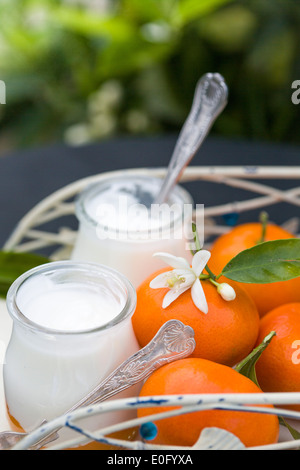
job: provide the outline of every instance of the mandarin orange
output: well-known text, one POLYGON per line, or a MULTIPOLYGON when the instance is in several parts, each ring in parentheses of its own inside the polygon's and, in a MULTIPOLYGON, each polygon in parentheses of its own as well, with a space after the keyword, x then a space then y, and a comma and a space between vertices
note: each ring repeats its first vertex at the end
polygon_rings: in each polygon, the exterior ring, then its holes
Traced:
MULTIPOLYGON (((216 275, 220 274, 222 270, 229 261, 239 253, 244 250, 253 247, 260 241, 262 233, 262 223, 247 223, 235 227, 225 234, 220 236, 213 244, 211 250, 211 258, 209 262, 209 267, 216 275)), ((253 299, 261 316, 265 315, 270 310, 280 305, 290 302, 300 302, 300 277, 291 280, 267 284, 242 284, 253 299)), ((292 234, 275 224, 267 223, 264 240, 267 241, 282 239, 295 238, 292 234)))
MULTIPOLYGON (((227 430, 237 436, 246 447, 270 444, 277 442, 279 431, 278 418, 272 414, 268 415, 262 413, 213 409, 189 413, 156 421, 158 432, 154 442, 160 444, 169 445, 192 446, 197 440, 202 430, 208 427, 215 427, 227 430)), ((164 366, 156 371, 147 379, 140 392, 140 396, 170 395, 220 393, 263 393, 251 380, 229 367, 203 359, 189 357, 164 366)), ((149 408, 141 408, 138 412, 139 417, 170 410, 170 407, 154 407, 149 408)))
POLYGON ((132 319, 134 331, 141 347, 145 346, 155 335, 161 326, 168 320, 176 319, 193 328, 195 335, 196 346, 193 353, 193 357, 200 357, 231 366, 243 359, 253 348, 257 338, 259 326, 259 316, 254 302, 240 285, 230 282, 236 292, 235 300, 225 301, 217 291, 216 287, 206 280, 202 283, 208 306, 208 313, 204 314, 193 303, 190 289, 185 292, 166 308, 162 307, 163 299, 168 289, 152 289, 149 285, 151 280, 166 269, 162 269, 148 277, 137 289, 137 306, 132 319))
MULTIPOLYGON (((300 303, 290 303, 278 307, 265 315, 260 322, 260 330, 257 341, 258 345, 264 337, 272 331, 276 332, 270 343, 261 355, 256 364, 256 371, 258 382, 263 391, 268 392, 300 392, 300 303)), ((289 407, 300 411, 300 405, 293 405, 289 407)))

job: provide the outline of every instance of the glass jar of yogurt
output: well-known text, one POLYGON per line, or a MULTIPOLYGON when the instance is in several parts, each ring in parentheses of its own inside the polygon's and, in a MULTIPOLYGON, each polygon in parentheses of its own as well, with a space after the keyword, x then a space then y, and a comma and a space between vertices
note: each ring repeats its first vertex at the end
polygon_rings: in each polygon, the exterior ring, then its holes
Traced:
MULTIPOLYGON (((139 349, 133 330, 131 320, 136 304, 136 293, 130 282, 122 275, 110 268, 96 264, 76 263, 69 261, 48 263, 33 269, 18 278, 12 285, 7 296, 7 309, 13 321, 12 333, 7 349, 3 370, 5 397, 9 414, 25 431, 29 431, 40 425, 44 418, 48 421, 66 412, 89 392, 127 358, 139 349)), ((92 418, 96 430, 101 418, 101 427, 128 419, 133 414, 122 411, 92 418)), ((132 387, 117 397, 135 396, 138 392, 132 387)))
POLYGON ((176 256, 190 258, 190 252, 188 244, 193 207, 193 201, 191 196, 185 189, 178 185, 173 190, 166 204, 152 204, 162 184, 161 179, 143 175, 129 174, 116 177, 109 177, 89 187, 81 193, 76 202, 76 212, 79 223, 79 227, 74 249, 71 255, 72 260, 97 262, 112 267, 125 275, 132 283, 136 287, 149 275, 164 266, 157 258, 152 258, 155 252, 169 252, 176 256))

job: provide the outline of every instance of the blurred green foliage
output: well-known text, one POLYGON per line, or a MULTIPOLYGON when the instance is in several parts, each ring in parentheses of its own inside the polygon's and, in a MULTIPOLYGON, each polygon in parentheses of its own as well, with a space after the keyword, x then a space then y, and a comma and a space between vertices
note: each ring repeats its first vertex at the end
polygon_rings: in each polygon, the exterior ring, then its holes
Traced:
POLYGON ((291 102, 291 83, 300 77, 300 0, 25 0, 0 0, 0 79, 5 81, 7 89, 6 105, 0 105, 0 138, 7 140, 14 146, 22 147, 63 140, 73 144, 80 144, 119 134, 143 134, 179 131, 190 108, 196 82, 205 72, 219 72, 224 76, 230 90, 229 104, 214 126, 213 132, 223 136, 300 143, 300 120, 298 107, 291 102))

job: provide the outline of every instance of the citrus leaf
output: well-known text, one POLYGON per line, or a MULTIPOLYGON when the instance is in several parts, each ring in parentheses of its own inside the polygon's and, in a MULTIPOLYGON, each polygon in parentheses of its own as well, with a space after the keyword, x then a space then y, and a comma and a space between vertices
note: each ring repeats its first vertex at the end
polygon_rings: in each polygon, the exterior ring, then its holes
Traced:
POLYGON ((300 239, 294 239, 276 240, 261 243, 243 251, 233 258, 223 269, 221 275, 238 282, 247 283, 258 283, 263 284, 284 281, 300 276, 300 239))
POLYGON ((294 440, 296 440, 300 439, 300 432, 293 427, 283 418, 281 417, 279 417, 279 420, 280 424, 286 427, 290 433, 294 440))
POLYGON ((263 351, 264 351, 271 341, 274 335, 276 335, 275 331, 273 331, 268 334, 258 346, 244 359, 240 363, 235 366, 236 371, 252 380, 257 386, 259 386, 256 375, 255 366, 257 361, 261 355, 263 351))
POLYGON ((49 259, 40 255, 35 254, 31 253, 22 253, 6 252, 0 251, 0 297, 5 297, 10 286, 19 276, 30 269, 42 264, 49 262, 49 259))

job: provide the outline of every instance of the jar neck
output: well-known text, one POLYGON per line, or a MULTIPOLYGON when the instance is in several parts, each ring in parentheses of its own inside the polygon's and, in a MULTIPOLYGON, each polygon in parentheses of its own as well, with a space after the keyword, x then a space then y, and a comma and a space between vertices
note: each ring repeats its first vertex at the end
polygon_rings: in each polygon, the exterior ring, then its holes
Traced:
MULTIPOLYGON (((106 331, 120 324, 128 318, 132 317, 136 304, 136 293, 130 282, 122 275, 116 271, 108 267, 90 263, 78 263, 70 261, 54 262, 43 265, 33 269, 21 276, 13 283, 8 292, 7 297, 7 309, 15 324, 37 335, 38 334, 47 338, 62 337, 77 337, 96 334, 106 331), (43 301, 43 290, 50 280, 52 283, 47 293, 49 299, 52 293, 52 284, 56 286, 60 286, 64 289, 67 284, 71 285, 75 282, 84 288, 89 287, 93 284, 97 288, 96 295, 100 298, 104 295, 116 303, 121 299, 120 307, 112 317, 107 321, 98 326, 71 329, 65 328, 47 327, 43 321, 32 320, 31 316, 25 314, 24 305, 30 305, 31 298, 35 299, 39 294, 41 298, 40 311, 41 319, 44 314, 43 301), (45 284, 39 284, 42 278, 45 284)), ((45 310, 49 309, 49 305, 45 302, 45 310)), ((72 315, 72 310, 67 314, 72 315)))

